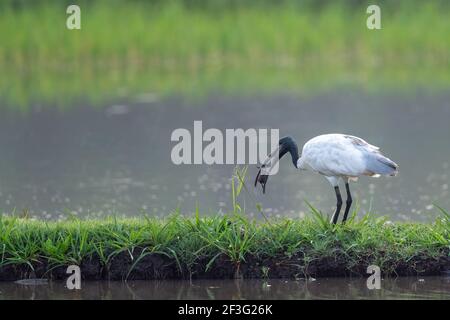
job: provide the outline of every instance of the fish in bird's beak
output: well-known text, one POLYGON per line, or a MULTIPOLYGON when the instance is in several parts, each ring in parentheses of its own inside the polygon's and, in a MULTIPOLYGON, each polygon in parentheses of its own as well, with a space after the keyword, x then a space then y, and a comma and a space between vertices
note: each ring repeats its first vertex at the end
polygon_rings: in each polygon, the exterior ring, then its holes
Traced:
POLYGON ((263 194, 265 193, 265 189, 266 185, 269 175, 261 172, 264 167, 266 166, 262 165, 264 166, 259 167, 259 170, 256 177, 254 184, 255 187, 257 187, 258 182, 261 184, 263 192, 263 194))
POLYGON ((267 181, 269 177, 269 174, 271 170, 273 165, 272 161, 276 155, 278 159, 279 151, 280 147, 278 147, 275 151, 271 153, 259 168, 259 170, 255 179, 254 186, 257 187, 258 182, 261 184, 262 188, 263 194, 265 193, 266 185, 267 181))

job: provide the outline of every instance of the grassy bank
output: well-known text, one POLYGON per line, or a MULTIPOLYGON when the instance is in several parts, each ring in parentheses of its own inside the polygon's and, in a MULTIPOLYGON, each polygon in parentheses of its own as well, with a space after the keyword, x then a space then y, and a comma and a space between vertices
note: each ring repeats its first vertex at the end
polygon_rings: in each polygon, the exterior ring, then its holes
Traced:
POLYGON ((355 86, 370 90, 410 91, 422 86, 436 90, 449 88, 450 80, 449 43, 446 38, 450 31, 449 4, 445 1, 379 1, 382 8, 382 31, 371 31, 366 28, 366 1, 268 1, 258 2, 190 1, 80 1, 82 16, 82 31, 68 31, 65 27, 65 1, 3 1, 0 7, 0 70, 0 98, 8 104, 26 110, 32 102, 63 106, 77 99, 99 104, 112 99, 132 97, 139 93, 156 93, 160 95, 176 95, 199 96, 218 91, 235 94, 286 91, 307 94, 343 86, 355 86))
POLYGON ((246 278, 307 277, 365 275, 367 266, 374 264, 379 266, 384 275, 425 275, 438 274, 450 268, 450 216, 445 213, 433 223, 391 223, 382 218, 367 216, 359 220, 352 219, 347 225, 332 226, 325 217, 313 210, 310 216, 301 220, 282 219, 264 222, 250 220, 240 215, 189 218, 176 215, 163 220, 151 218, 91 220, 71 220, 60 222, 47 222, 7 217, 0 218, 0 280, 14 280, 29 276, 65 278, 65 266, 72 264, 80 265, 84 279, 127 279, 202 278, 225 278, 242 277, 246 278))

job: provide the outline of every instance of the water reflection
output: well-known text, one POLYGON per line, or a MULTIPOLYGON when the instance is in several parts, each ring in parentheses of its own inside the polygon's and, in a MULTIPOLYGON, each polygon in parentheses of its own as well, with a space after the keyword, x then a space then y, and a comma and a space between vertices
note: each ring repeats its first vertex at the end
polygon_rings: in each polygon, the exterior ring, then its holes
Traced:
MULTIPOLYGON (((143 211, 156 215, 165 215, 178 207, 187 214, 198 204, 203 213, 225 211, 230 203, 230 178, 233 166, 174 166, 170 159, 170 133, 177 128, 192 128, 194 120, 203 120, 204 128, 280 128, 282 135, 291 134, 301 144, 318 133, 343 132, 360 136, 376 145, 400 165, 399 177, 376 179, 362 178, 354 188, 355 198, 364 212, 370 209, 400 220, 425 220, 435 215, 434 203, 449 208, 450 148, 446 148, 450 134, 450 99, 445 95, 434 96, 422 94, 412 97, 383 96, 378 97, 346 92, 340 92, 306 100, 288 96, 249 98, 212 97, 202 102, 173 99, 138 102, 118 102, 102 110, 82 105, 63 112, 53 108, 40 108, 26 115, 4 110, 0 119, 0 209, 6 211, 30 209, 30 214, 49 219, 63 218, 70 214, 80 216, 114 214, 136 215, 143 211)), ((262 202, 268 215, 304 216, 308 209, 303 200, 307 200, 327 213, 334 205, 334 195, 325 179, 310 173, 297 173, 286 161, 278 176, 270 180, 267 196, 256 195, 256 200, 262 202)), ((254 197, 247 196, 243 198, 249 215, 256 214, 254 197)), ((250 176, 255 173, 251 167, 250 176)))
POLYGON ((0 283, 0 299, 164 299, 303 299, 450 299, 450 278, 440 277, 427 277, 423 278, 409 277, 403 277, 394 279, 382 279, 381 290, 368 290, 366 284, 366 279, 362 278, 351 279, 345 278, 335 278, 311 280, 284 280, 280 279, 272 280, 202 280, 190 282, 186 281, 145 281, 111 282, 101 281, 83 282, 81 290, 75 291, 66 289, 63 282, 50 282, 46 284, 28 285, 6 282, 0 283))

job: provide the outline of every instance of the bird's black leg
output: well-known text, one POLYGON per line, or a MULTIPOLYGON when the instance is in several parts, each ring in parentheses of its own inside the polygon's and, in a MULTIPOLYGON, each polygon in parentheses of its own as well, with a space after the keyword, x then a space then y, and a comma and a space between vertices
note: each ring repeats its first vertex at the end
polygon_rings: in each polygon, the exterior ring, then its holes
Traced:
POLYGON ((336 210, 333 215, 331 223, 336 224, 338 219, 339 214, 341 209, 342 203, 342 199, 339 187, 337 186, 334 187, 335 191, 337 200, 336 209, 336 210))
POLYGON ((350 191, 349 184, 347 181, 345 184, 347 195, 346 205, 344 214, 342 222, 345 223, 347 219, 348 214, 352 203, 352 197, 350 191))

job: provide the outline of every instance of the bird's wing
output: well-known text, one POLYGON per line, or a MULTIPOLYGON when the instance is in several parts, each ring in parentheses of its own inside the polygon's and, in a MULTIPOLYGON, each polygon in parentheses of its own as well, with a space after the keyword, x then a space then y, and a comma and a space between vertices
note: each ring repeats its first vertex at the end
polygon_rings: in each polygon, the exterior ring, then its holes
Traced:
POLYGON ((341 176, 356 177, 362 175, 368 175, 372 176, 383 175, 395 175, 398 171, 398 165, 382 154, 379 148, 368 143, 362 139, 354 136, 339 134, 329 134, 316 137, 307 142, 304 147, 302 157, 304 162, 313 170, 327 176, 341 176))
POLYGON ((377 150, 376 147, 370 145, 363 140, 355 137, 338 134, 330 134, 317 137, 309 141, 305 146, 303 150, 303 156, 308 165, 315 171, 327 176, 360 176, 365 170, 364 155, 360 147, 377 150))
POLYGON ((390 175, 396 175, 398 172, 398 165, 394 162, 382 154, 379 147, 377 147, 368 143, 362 139, 354 136, 345 135, 344 138, 351 142, 352 145, 360 151, 360 155, 362 155, 362 161, 364 164, 364 170, 362 174, 371 176, 390 175))
POLYGON ((361 152, 364 156, 365 170, 363 174, 371 176, 389 175, 393 176, 398 173, 398 165, 393 161, 381 153, 380 148, 369 144, 363 140, 357 137, 350 136, 346 136, 347 139, 351 140, 354 145, 358 148, 360 148, 361 152))
POLYGON ((370 144, 364 140, 358 137, 349 135, 343 135, 343 138, 347 140, 352 144, 357 147, 361 147, 371 151, 378 151, 381 149, 378 147, 370 144))

